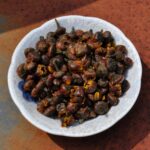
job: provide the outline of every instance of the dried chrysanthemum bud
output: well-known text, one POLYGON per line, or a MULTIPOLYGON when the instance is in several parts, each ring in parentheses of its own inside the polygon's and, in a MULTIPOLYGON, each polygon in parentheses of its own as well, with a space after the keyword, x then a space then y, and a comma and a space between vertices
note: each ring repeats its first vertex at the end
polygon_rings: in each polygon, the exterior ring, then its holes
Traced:
POLYGON ((39 64, 37 67, 36 74, 41 77, 41 76, 45 76, 47 74, 47 70, 46 66, 39 64))
POLYGON ((87 79, 91 79, 95 80, 96 78, 96 74, 95 70, 91 69, 88 69, 84 71, 84 75, 87 79))
POLYGON ((102 32, 96 32, 94 36, 95 39, 102 43, 104 42, 104 37, 102 32))
POLYGON ((74 91, 73 95, 79 97, 84 97, 84 91, 83 87, 79 86, 74 86, 74 91))
POLYGON ((85 108, 80 108, 77 112, 76 114, 79 119, 84 119, 85 120, 89 118, 90 116, 90 109, 87 107, 83 107, 85 108))
POLYGON ((25 70, 30 72, 34 71, 37 65, 35 62, 28 62, 27 64, 26 62, 24 66, 25 70))
POLYGON ((96 103, 94 107, 94 111, 97 113, 95 114, 102 115, 108 112, 109 108, 107 103, 103 101, 100 101, 96 103))
POLYGON ((75 46, 75 53, 77 57, 81 57, 88 53, 89 49, 88 50, 87 44, 81 43, 76 43, 75 46))
POLYGON ((40 39, 37 43, 36 45, 36 49, 41 53, 42 53, 42 54, 47 52, 49 45, 44 38, 45 37, 40 37, 40 39))
POLYGON ((25 82, 24 87, 23 86, 24 91, 31 91, 35 85, 34 80, 29 80, 25 82))
POLYGON ((33 48, 26 48, 24 52, 24 53, 27 58, 27 56, 31 51, 31 53, 35 51, 35 49, 33 48))
POLYGON ((126 68, 130 68, 133 64, 132 58, 131 60, 129 57, 127 57, 124 59, 124 63, 126 68))
POLYGON ((67 111, 65 103, 61 103, 57 105, 56 108, 56 109, 58 113, 58 117, 62 117, 66 115, 67 113, 67 111))
POLYGON ((82 61, 78 60, 73 61, 69 60, 68 62, 68 66, 71 71, 75 71, 79 72, 83 71, 83 65, 82 61))
POLYGON ((70 85, 72 81, 72 76, 68 75, 64 75, 62 78, 63 82, 68 85, 70 85))
POLYGON ((85 92, 88 93, 94 93, 97 87, 97 86, 96 82, 92 80, 87 80, 89 81, 85 82, 84 87, 85 92))
POLYGON ((108 102, 113 106, 118 104, 119 101, 117 97, 116 96, 115 97, 113 93, 109 93, 107 97, 108 102))
POLYGON ((33 52, 28 52, 27 56, 26 57, 26 62, 38 62, 36 63, 40 62, 41 58, 40 54, 36 51, 31 51, 33 52))
POLYGON ((62 118, 62 126, 65 127, 72 125, 75 121, 75 117, 74 119, 73 115, 68 115, 70 116, 64 116, 66 117, 62 118))
POLYGON ((24 67, 25 66, 24 62, 23 64, 20 64, 17 69, 17 73, 20 78, 24 79, 26 77, 27 73, 27 72, 24 67))
POLYGON ((79 105, 80 104, 76 103, 69 102, 67 106, 67 111, 71 113, 75 113, 78 109, 79 105))
POLYGON ((110 92, 115 93, 113 94, 119 97, 122 95, 122 88, 121 84, 118 84, 112 85, 110 82, 109 87, 110 92))
POLYGON ((53 106, 48 106, 50 107, 47 107, 43 113, 45 116, 53 116, 55 114, 56 110, 57 109, 53 106))
POLYGON ((55 19, 56 24, 57 26, 57 30, 55 32, 55 36, 58 36, 63 34, 67 31, 66 30, 64 27, 60 26, 59 22, 55 19))
POLYGON ((101 77, 104 78, 108 76, 108 70, 106 66, 104 65, 106 64, 100 63, 99 64, 97 68, 96 73, 97 77, 101 77))

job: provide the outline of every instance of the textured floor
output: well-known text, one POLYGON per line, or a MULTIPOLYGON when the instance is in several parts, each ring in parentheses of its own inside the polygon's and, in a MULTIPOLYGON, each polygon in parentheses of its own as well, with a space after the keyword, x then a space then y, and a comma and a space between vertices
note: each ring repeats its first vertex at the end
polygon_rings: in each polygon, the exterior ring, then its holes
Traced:
POLYGON ((150 1, 148 0, 81 0, 50 0, 52 1, 44 0, 43 1, 37 0, 24 0, 20 1, 14 0, 0 0, 0 77, 0 150, 63 150, 61 149, 70 150, 131 150, 129 149, 138 150, 149 150, 150 144, 150 98, 149 94, 150 90, 150 38, 150 1), (72 14, 76 14, 88 16, 96 16, 111 22, 117 26, 129 37, 136 47, 141 57, 143 68, 142 86, 140 95, 133 109, 120 121, 114 126, 108 130, 100 134, 91 137, 83 138, 68 138, 49 135, 39 130, 26 121, 20 113, 12 101, 9 94, 7 84, 7 71, 11 60, 11 56, 16 46, 23 36, 31 30, 48 20, 55 17, 65 15, 69 15, 72 14))

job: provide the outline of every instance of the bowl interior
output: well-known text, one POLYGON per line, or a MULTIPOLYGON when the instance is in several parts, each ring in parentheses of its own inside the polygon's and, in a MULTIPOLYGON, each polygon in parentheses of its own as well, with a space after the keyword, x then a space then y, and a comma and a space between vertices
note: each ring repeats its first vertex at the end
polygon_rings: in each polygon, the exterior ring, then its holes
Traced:
POLYGON ((126 46, 128 50, 128 56, 132 58, 134 63, 133 67, 129 70, 126 78, 130 83, 130 88, 123 97, 120 98, 120 103, 116 106, 111 108, 111 109, 107 114, 85 122, 79 125, 66 128, 62 128, 59 120, 49 118, 42 115, 36 111, 36 104, 32 102, 27 102, 22 96, 22 92, 18 88, 18 83, 20 80, 16 73, 16 69, 19 64, 23 63, 25 59, 24 54, 24 49, 28 47, 35 47, 35 44, 41 35, 44 36, 50 31, 54 31, 56 29, 56 25, 54 19, 47 22, 39 28, 33 30, 24 37, 21 41, 16 48, 12 57, 12 61, 9 69, 8 76, 8 83, 11 96, 13 100, 25 118, 34 125, 39 128, 49 133, 57 135, 76 137, 80 137, 92 135, 103 131, 109 128, 124 116, 131 109, 135 102, 139 93, 141 84, 141 75, 142 71, 141 64, 138 53, 133 45, 118 28, 111 24, 103 20, 96 18, 92 17, 74 16, 66 16, 57 18, 62 26, 66 27, 67 31, 71 31, 72 26, 76 29, 81 29, 86 30, 93 29, 94 32, 102 29, 111 31, 111 32, 114 37, 117 44, 122 44, 126 46))

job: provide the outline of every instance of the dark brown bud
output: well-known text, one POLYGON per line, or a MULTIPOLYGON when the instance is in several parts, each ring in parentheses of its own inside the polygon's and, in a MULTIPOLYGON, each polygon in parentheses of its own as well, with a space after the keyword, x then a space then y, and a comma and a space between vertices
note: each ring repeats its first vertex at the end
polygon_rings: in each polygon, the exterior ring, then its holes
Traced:
POLYGON ((35 85, 34 80, 29 80, 25 82, 24 87, 23 86, 24 91, 31 91, 35 85))
POLYGON ((130 85, 128 81, 126 80, 125 79, 122 83, 122 92, 124 93, 129 89, 130 85))
POLYGON ((44 80, 40 80, 35 87, 38 91, 42 91, 40 90, 44 89, 45 85, 45 81, 44 80))
POLYGON ((66 85, 70 85, 72 81, 72 76, 68 75, 64 75, 62 79, 63 81, 66 85))
POLYGON ((31 53, 35 51, 35 49, 33 48, 26 48, 24 52, 24 53, 27 58, 28 53, 30 53, 31 51, 31 53))
POLYGON ((31 74, 27 75, 26 80, 26 81, 30 80, 34 80, 35 79, 34 75, 29 75, 31 74))
POLYGON ((109 108, 107 103, 103 101, 100 101, 96 103, 94 107, 94 112, 95 110, 96 114, 101 115, 106 114, 108 112, 109 108))
POLYGON ((68 115, 70 116, 64 116, 66 117, 62 118, 62 127, 66 127, 72 125, 75 121, 75 117, 74 119, 73 115, 68 115))
POLYGON ((56 48, 60 50, 65 50, 66 48, 65 43, 62 41, 58 41, 56 44, 56 48))
POLYGON ((89 118, 90 114, 90 109, 87 107, 83 107, 85 108, 80 108, 78 112, 77 110, 77 114, 76 114, 78 118, 83 119, 85 120, 89 118))
POLYGON ((56 106, 56 110, 57 110, 59 118, 60 117, 64 117, 62 116, 66 115, 67 111, 66 112, 66 107, 64 103, 61 103, 56 106))
POLYGON ((124 76, 122 75, 117 74, 113 74, 110 79, 111 83, 114 84, 122 83, 124 80, 124 76))
POLYGON ((104 41, 103 33, 101 32, 96 32, 94 36, 94 38, 98 41, 103 43, 104 41))
POLYGON ((57 26, 57 30, 55 31, 55 35, 58 36, 63 34, 67 31, 66 30, 64 27, 60 26, 59 22, 55 19, 56 24, 57 26))
POLYGON ((122 63, 118 62, 117 64, 117 68, 116 73, 121 74, 123 74, 125 70, 125 67, 122 63))
POLYGON ((72 60, 68 61, 68 66, 70 70, 74 71, 78 71, 79 72, 83 71, 83 65, 82 61, 79 60, 71 61, 72 60))
POLYGON ((123 53, 123 54, 127 54, 127 50, 125 46, 123 45, 116 45, 115 49, 117 50, 115 51, 119 51, 123 53))
POLYGON ((82 36, 84 32, 81 30, 75 30, 76 35, 79 37, 81 37, 82 36))
POLYGON ((33 88, 31 92, 31 96, 35 98, 36 97, 37 97, 39 93, 39 89, 35 88, 33 88))
POLYGON ((82 41, 86 41, 92 37, 93 33, 94 32, 88 31, 86 32, 84 32, 82 36, 82 41))
POLYGON ((39 64, 37 67, 36 74, 37 76, 41 77, 46 75, 48 71, 47 72, 47 67, 44 65, 39 64))
POLYGON ((113 93, 108 93, 107 99, 109 103, 113 106, 117 105, 119 101, 119 100, 116 96, 115 97, 113 93))
POLYGON ((133 64, 132 58, 131 60, 129 57, 127 57, 124 59, 124 63, 126 68, 130 68, 133 64))
POLYGON ((108 76, 108 70, 104 64, 102 63, 100 63, 97 68, 96 73, 97 77, 103 77, 104 78, 108 76))
POLYGON ((71 88, 71 87, 65 84, 62 84, 60 88, 61 92, 65 95, 69 95, 71 88))
POLYGON ((41 53, 43 54, 47 52, 49 45, 44 38, 43 38, 39 40, 36 45, 36 49, 41 53))
POLYGON ((67 108, 68 112, 73 113, 77 111, 78 109, 78 105, 79 107, 78 103, 75 103, 69 102, 67 106, 67 108))
POLYGON ((45 55, 42 55, 41 59, 41 63, 45 65, 48 65, 50 60, 50 59, 47 55, 43 54, 45 55))
POLYGON ((77 57, 81 57, 88 53, 89 49, 88 50, 87 44, 80 43, 76 43, 78 44, 75 44, 75 53, 77 57))
POLYGON ((45 107, 46 109, 49 105, 49 103, 48 99, 42 99, 41 101, 37 103, 37 110, 42 113, 45 111, 45 107))
POLYGON ((47 107, 43 113, 45 116, 53 116, 56 111, 55 107, 53 106, 49 106, 48 109, 47 107))
POLYGON ((74 96, 80 97, 84 97, 84 91, 83 87, 79 86, 74 86, 74 96))
POLYGON ((88 80, 88 81, 84 83, 84 89, 86 93, 94 93, 97 87, 97 86, 96 82, 92 80, 88 80))
POLYGON ((32 52, 30 52, 28 53, 26 61, 29 62, 38 62, 42 59, 41 58, 38 52, 34 51, 32 52))
POLYGON ((59 96, 54 96, 56 97, 52 97, 50 100, 50 104, 54 106, 55 106, 61 101, 61 97, 59 96))
POLYGON ((91 69, 86 70, 84 72, 84 76, 88 79, 95 79, 96 78, 96 74, 95 70, 91 69))
POLYGON ((26 70, 30 72, 34 71, 37 65, 35 62, 28 62, 27 64, 26 62, 24 66, 25 70, 26 70))
POLYGON ((80 85, 84 84, 83 83, 83 80, 81 76, 81 75, 74 73, 72 75, 73 80, 73 84, 80 85))
POLYGON ((46 80, 46 84, 48 87, 52 87, 51 86, 53 82, 54 77, 53 76, 52 74, 49 74, 46 80))
POLYGON ((112 72, 116 70, 117 66, 117 62, 113 59, 112 58, 108 58, 107 60, 106 58, 106 63, 108 70, 112 72))
POLYGON ((109 87, 109 91, 113 93, 115 93, 113 94, 119 97, 122 95, 122 88, 121 84, 118 84, 112 85, 110 82, 109 87))
POLYGON ((111 32, 107 31, 106 31, 103 33, 104 41, 106 44, 110 42, 113 42, 113 38, 111 34, 111 32))
POLYGON ((24 79, 26 77, 27 73, 27 72, 24 67, 25 66, 24 62, 23 64, 20 64, 17 69, 17 73, 20 78, 24 79))

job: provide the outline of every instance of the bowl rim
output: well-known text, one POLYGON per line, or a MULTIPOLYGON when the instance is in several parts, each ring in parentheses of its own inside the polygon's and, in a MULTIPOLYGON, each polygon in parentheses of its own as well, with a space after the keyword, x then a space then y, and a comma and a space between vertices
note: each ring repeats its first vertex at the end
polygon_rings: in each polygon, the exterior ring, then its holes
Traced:
POLYGON ((11 88, 12 86, 11 78, 12 66, 15 62, 15 59, 14 59, 17 53, 16 49, 21 46, 21 42, 22 43, 32 34, 38 30, 39 30, 48 24, 55 19, 55 18, 51 19, 40 26, 32 30, 23 37, 17 45, 12 55, 11 62, 8 70, 7 79, 9 92, 11 96, 12 99, 18 108, 21 113, 26 119, 27 120, 33 125, 38 128, 46 132, 54 135, 70 137, 85 137, 90 136, 103 132, 108 129, 114 125, 124 117, 131 109, 134 105, 137 100, 138 97, 140 92, 141 86, 142 70, 142 66, 140 57, 138 53, 138 52, 135 47, 132 43, 126 36, 118 27, 107 21, 100 18, 94 17, 85 16, 75 15, 65 15, 67 16, 56 17, 58 20, 63 18, 67 18, 69 19, 71 17, 78 18, 76 17, 81 18, 98 19, 106 24, 108 24, 118 32, 122 37, 124 39, 128 42, 134 51, 134 53, 136 53, 138 61, 140 66, 137 66, 140 68, 138 73, 139 75, 140 80, 139 81, 139 88, 135 94, 135 101, 131 104, 133 105, 129 105, 128 110, 119 118, 118 118, 112 123, 108 126, 102 130, 97 130, 90 133, 87 133, 87 132, 81 135, 82 134, 77 135, 77 134, 74 135, 73 133, 69 134, 67 132, 63 133, 53 131, 53 129, 51 129, 51 131, 44 128, 45 127, 36 121, 31 119, 29 114, 28 116, 25 111, 25 108, 21 106, 17 100, 15 94, 14 96, 14 92, 15 92, 13 88, 11 88))

